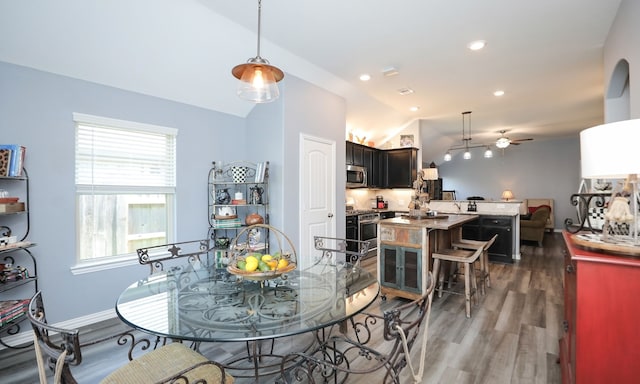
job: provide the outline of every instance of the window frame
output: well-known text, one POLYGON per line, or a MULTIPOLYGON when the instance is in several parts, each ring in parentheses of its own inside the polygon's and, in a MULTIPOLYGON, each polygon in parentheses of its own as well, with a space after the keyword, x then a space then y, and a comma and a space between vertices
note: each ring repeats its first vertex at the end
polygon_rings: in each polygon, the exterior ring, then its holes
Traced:
MULTIPOLYGON (((72 274, 80 274, 138 264, 137 254, 133 252, 97 258, 81 259, 80 248, 81 231, 79 219, 79 210, 80 198, 88 194, 107 194, 111 195, 136 193, 145 194, 161 194, 165 196, 167 228, 166 229, 167 243, 174 241, 176 237, 176 204, 177 142, 178 130, 174 128, 134 122, 103 117, 77 113, 73 113, 74 131, 74 136, 77 140, 79 126, 92 126, 107 129, 143 132, 173 136, 173 152, 174 156, 172 168, 173 174, 172 185, 154 186, 110 185, 80 184, 74 175, 75 223, 76 229, 75 252, 75 265, 71 267, 72 274)), ((78 172, 79 163, 75 157, 78 152, 77 141, 74 146, 74 171, 78 172)))

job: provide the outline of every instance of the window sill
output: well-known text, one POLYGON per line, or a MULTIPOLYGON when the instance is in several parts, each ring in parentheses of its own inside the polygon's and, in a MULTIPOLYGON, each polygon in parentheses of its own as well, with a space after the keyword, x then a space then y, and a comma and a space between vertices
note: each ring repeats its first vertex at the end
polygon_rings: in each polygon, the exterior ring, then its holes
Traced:
POLYGON ((124 256, 120 258, 110 258, 107 260, 93 260, 83 261, 71 267, 71 271, 73 275, 78 275, 102 271, 112 269, 135 265, 139 265, 137 257, 133 258, 130 256, 124 256))

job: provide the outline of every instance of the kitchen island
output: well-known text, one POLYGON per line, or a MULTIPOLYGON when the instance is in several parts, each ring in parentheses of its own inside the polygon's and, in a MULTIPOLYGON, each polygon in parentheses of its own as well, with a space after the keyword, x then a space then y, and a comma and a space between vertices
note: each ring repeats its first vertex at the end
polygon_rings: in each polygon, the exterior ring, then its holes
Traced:
POLYGON ((378 279, 381 285, 381 291, 383 295, 389 294, 415 300, 426 293, 425 285, 427 273, 432 267, 431 255, 435 250, 450 247, 452 240, 460 239, 462 225, 477 219, 478 215, 466 214, 447 214, 429 218, 416 219, 403 216, 382 220, 378 224, 378 279))
POLYGON ((520 245, 520 225, 521 201, 514 200, 506 201, 475 201, 475 211, 469 211, 469 201, 431 201, 429 205, 431 209, 442 213, 449 212, 459 214, 476 214, 480 216, 478 219, 465 225, 463 229, 463 237, 472 240, 488 240, 497 234, 498 238, 494 244, 489 250, 489 258, 491 262, 506 263, 511 263, 515 260, 519 260, 521 256, 520 245))

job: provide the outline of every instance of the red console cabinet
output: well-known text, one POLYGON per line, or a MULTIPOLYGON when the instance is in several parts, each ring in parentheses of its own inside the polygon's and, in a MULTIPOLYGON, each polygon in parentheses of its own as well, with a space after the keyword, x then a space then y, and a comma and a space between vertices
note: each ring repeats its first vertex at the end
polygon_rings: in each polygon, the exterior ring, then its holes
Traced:
POLYGON ((564 237, 568 252, 565 258, 565 282, 564 286, 565 308, 564 333, 560 343, 560 358, 563 383, 639 383, 640 376, 640 258, 586 250, 575 245, 571 239, 572 234, 565 232, 564 237))

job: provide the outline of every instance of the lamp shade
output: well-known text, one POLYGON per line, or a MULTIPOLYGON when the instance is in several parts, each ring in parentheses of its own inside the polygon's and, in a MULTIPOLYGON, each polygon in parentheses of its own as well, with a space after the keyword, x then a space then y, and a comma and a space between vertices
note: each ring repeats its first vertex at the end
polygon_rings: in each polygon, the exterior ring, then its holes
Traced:
POLYGON ((439 175, 438 176, 438 172, 437 168, 425 168, 421 171, 423 171, 423 178, 426 180, 437 180, 439 175))
POLYGON ((271 102, 279 97, 279 90, 276 83, 284 78, 284 74, 280 69, 268 64, 263 58, 251 58, 248 63, 239 65, 233 68, 232 74, 241 81, 238 86, 238 96, 242 99, 259 103, 271 102))
POLYGON ((581 172, 582 178, 593 179, 618 179, 640 174, 640 162, 637 151, 640 140, 640 119, 634 119, 604 124, 583 130, 580 134, 581 162, 581 172))
POLYGON ((512 191, 507 189, 503 191, 501 197, 503 200, 507 200, 507 201, 514 198, 514 195, 512 191))

